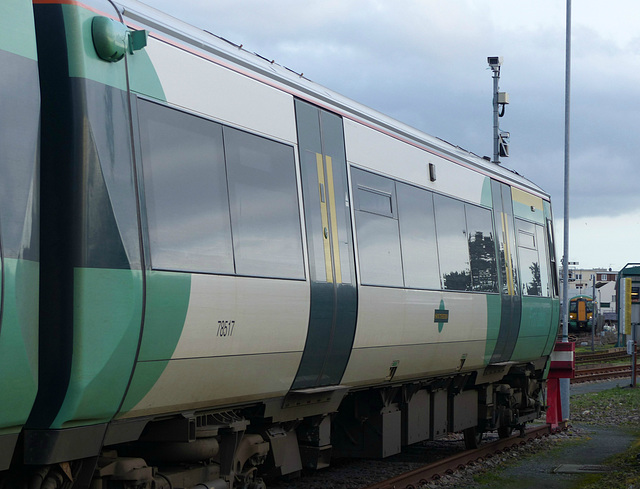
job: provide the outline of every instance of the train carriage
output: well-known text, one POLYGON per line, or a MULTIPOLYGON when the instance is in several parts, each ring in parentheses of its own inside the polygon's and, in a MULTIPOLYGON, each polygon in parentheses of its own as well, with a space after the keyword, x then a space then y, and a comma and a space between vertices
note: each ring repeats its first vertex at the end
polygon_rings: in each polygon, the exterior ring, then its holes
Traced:
POLYGON ((534 184, 515 173, 373 111, 224 40, 177 21, 135 1, 33 0, 42 96, 40 243, 40 340, 38 392, 23 433, 24 451, 15 457, 16 465, 44 469, 47 488, 71 474, 76 486, 107 487, 263 487, 262 475, 292 474, 304 468, 328 466, 331 456, 389 456, 404 445, 462 430, 471 446, 483 431, 498 429, 502 436, 540 415, 547 360, 556 338, 559 312, 550 197, 534 184))

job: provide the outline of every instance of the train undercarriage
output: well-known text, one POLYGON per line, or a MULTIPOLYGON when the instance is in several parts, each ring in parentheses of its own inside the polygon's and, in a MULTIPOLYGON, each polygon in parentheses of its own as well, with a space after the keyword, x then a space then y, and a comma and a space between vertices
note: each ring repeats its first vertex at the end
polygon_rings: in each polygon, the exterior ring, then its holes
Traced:
POLYGON ((509 436, 512 431, 539 417, 544 406, 543 395, 542 365, 517 365, 503 364, 490 366, 480 372, 462 373, 448 377, 352 390, 341 386, 293 392, 284 398, 222 411, 184 413, 171 417, 115 423, 117 433, 130 433, 134 440, 105 447, 98 457, 34 468, 28 474, 8 472, 0 482, 0 488, 51 489, 81 488, 100 489, 264 489, 268 480, 283 476, 296 476, 304 469, 318 470, 329 466, 332 457, 382 458, 399 453, 403 446, 444 437, 451 432, 463 432, 467 449, 477 446, 484 432, 497 430, 501 437, 509 436))

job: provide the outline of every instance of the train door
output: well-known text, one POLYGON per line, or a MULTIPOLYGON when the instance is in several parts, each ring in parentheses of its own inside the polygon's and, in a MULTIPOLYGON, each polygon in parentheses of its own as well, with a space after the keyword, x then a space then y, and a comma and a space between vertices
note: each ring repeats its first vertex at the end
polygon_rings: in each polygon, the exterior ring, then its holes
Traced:
POLYGON ((491 184, 492 192, 494 219, 497 237, 496 244, 500 271, 499 276, 501 292, 501 304, 500 327, 497 342, 490 363, 496 363, 510 360, 516 344, 520 328, 522 307, 517 264, 515 233, 511 189, 508 185, 492 180, 491 184))
POLYGON ((309 260, 311 291, 310 317, 307 338, 299 370, 291 389, 299 389, 335 385, 340 382, 348 361, 355 333, 357 295, 355 283, 353 242, 351 232, 351 217, 347 181, 347 170, 342 119, 336 115, 297 99, 295 104, 309 260))

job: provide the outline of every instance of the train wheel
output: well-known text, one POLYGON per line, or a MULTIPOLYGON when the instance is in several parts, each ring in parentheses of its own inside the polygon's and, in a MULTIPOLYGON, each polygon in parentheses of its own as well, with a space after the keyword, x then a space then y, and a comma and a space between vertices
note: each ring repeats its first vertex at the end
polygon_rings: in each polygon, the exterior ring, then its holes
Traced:
POLYGON ((478 448, 481 442, 483 436, 483 432, 479 431, 477 427, 466 428, 463 432, 465 445, 465 447, 467 450, 478 448))

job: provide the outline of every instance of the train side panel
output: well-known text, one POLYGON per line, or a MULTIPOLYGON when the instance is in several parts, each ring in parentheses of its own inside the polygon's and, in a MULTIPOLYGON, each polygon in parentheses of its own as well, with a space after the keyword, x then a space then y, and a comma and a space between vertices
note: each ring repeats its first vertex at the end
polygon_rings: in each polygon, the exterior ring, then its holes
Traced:
MULTIPOLYGON (((163 372, 147 394, 137 402, 131 396, 140 395, 132 390, 125 404, 122 418, 247 402, 285 395, 290 387, 299 364, 306 333, 305 325, 309 314, 308 285, 302 281, 278 281, 241 277, 192 275, 184 322, 174 352, 168 353, 165 344, 165 331, 157 322, 167 321, 160 315, 148 318, 134 382, 138 382, 153 368, 162 368, 163 372), (269 374, 265 379, 262 374, 268 365, 269 374)), ((153 314, 155 307, 170 308, 170 303, 181 298, 167 298, 169 303, 150 304, 149 311, 153 314)), ((164 272, 166 282, 173 280, 172 274, 164 272)), ((172 328, 181 323, 177 322, 168 326, 172 328)))
POLYGON ((348 368, 342 382, 354 386, 432 377, 462 370, 483 368, 485 364, 487 302, 485 296, 478 294, 463 294, 370 287, 361 287, 360 292, 358 326, 354 346, 348 368), (439 310, 448 310, 448 319, 438 321, 439 310))
POLYGON ((7 0, 0 8, 0 64, 2 71, 0 78, 0 99, 3 105, 0 120, 0 249, 2 259, 0 269, 2 276, 0 330, 0 471, 5 470, 10 464, 18 436, 31 410, 37 391, 38 352, 39 228, 39 187, 38 183, 39 161, 39 122, 40 98, 34 23, 31 1, 7 0))

